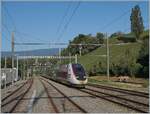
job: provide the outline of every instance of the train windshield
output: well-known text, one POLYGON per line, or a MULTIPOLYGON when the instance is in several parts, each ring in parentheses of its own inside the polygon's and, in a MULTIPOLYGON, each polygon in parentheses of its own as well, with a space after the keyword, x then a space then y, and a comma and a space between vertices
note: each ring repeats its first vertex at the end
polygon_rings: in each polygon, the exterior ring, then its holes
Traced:
POLYGON ((73 70, 76 76, 85 76, 85 71, 81 64, 72 64, 73 70))

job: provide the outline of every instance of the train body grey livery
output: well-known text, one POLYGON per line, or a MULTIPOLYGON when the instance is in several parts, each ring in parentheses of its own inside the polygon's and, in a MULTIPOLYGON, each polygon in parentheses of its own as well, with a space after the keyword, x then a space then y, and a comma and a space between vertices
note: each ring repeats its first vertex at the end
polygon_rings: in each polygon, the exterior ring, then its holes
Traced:
POLYGON ((53 68, 52 75, 49 77, 52 79, 61 83, 62 83, 73 86, 78 87, 84 87, 87 83, 88 79, 84 69, 82 65, 80 64, 69 64, 65 65, 61 65, 57 67, 54 70, 53 68))

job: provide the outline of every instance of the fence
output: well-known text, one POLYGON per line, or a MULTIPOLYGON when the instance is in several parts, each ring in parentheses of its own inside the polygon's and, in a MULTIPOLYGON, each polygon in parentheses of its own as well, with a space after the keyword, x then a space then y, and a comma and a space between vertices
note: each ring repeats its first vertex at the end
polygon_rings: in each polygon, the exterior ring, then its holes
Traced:
POLYGON ((16 81, 19 79, 18 74, 18 70, 15 68, 11 69, 13 68, 2 68, 1 71, 1 87, 3 87, 10 84, 14 84, 12 83, 16 81))

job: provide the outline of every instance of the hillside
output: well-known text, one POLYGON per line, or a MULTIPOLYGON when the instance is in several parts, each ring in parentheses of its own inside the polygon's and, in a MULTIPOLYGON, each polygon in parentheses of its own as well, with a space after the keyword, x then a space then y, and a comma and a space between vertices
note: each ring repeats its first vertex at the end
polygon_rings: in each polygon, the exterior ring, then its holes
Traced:
MULTIPOLYGON (((137 57, 139 56, 139 52, 141 48, 142 42, 134 42, 124 43, 116 37, 111 37, 113 38, 109 38, 110 60, 110 73, 113 69, 113 72, 117 71, 126 73, 129 67, 130 71, 128 72, 135 72, 136 69, 137 71, 141 67, 140 64, 137 63, 137 57), (110 45, 112 44, 121 44, 119 45, 110 45), (122 70, 124 71, 121 71, 122 70)), ((79 63, 81 63, 85 68, 88 73, 92 71, 93 73, 93 69, 95 69, 97 73, 98 71, 99 73, 100 74, 106 74, 106 64, 107 66, 106 59, 106 47, 100 47, 82 56, 79 56, 78 59, 79 63)), ((141 35, 141 39, 148 38, 149 38, 149 30, 145 30, 141 35)), ((125 34, 126 36, 130 36, 131 33, 127 33, 129 34, 125 34)), ((104 44, 106 44, 106 40, 104 40, 104 44)))
MULTIPOLYGON (((121 45, 116 45, 110 46, 110 67, 112 64, 113 63, 117 64, 122 57, 125 57, 125 54, 127 50, 131 51, 129 52, 132 53, 132 57, 133 59, 137 57, 138 55, 139 49, 140 51, 140 45, 142 44, 136 43, 131 43, 127 44, 121 45)), ((97 56, 100 55, 105 55, 106 53, 106 47, 101 47, 83 56, 79 57, 79 61, 82 65, 83 63, 83 65, 87 71, 91 70, 93 66, 94 65, 98 65, 100 61, 102 65, 105 69, 106 67, 106 57, 104 56, 97 56)))

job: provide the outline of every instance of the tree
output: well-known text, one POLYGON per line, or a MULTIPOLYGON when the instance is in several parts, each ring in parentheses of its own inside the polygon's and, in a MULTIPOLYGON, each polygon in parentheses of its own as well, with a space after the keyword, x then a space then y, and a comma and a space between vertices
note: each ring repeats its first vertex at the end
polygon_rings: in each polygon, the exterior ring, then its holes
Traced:
POLYGON ((102 44, 104 43, 104 34, 99 32, 98 32, 96 36, 96 37, 101 45, 102 44))
POLYGON ((139 52, 139 56, 137 60, 138 63, 142 65, 141 72, 143 76, 148 78, 149 76, 149 35, 147 38, 143 39, 142 44, 142 46, 139 52))
MULTIPOLYGON (((65 49, 63 50, 61 54, 64 55, 69 55, 69 53, 72 55, 79 54, 80 52, 79 53, 80 49, 80 45, 70 45, 71 43, 74 44, 99 44, 99 42, 97 38, 93 36, 92 35, 92 34, 85 35, 83 34, 79 34, 79 35, 75 37, 72 41, 69 41, 69 46, 65 49)), ((82 55, 86 54, 86 53, 90 52, 99 47, 101 46, 93 45, 87 45, 89 46, 85 45, 82 45, 82 55)))
POLYGON ((135 34, 133 35, 135 35, 137 40, 139 40, 140 35, 143 31, 144 29, 143 20, 141 14, 140 8, 137 4, 133 9, 132 7, 132 12, 130 17, 131 25, 131 32, 135 34))
POLYGON ((122 36, 124 33, 120 31, 116 32, 112 34, 111 34, 110 38, 122 36))

